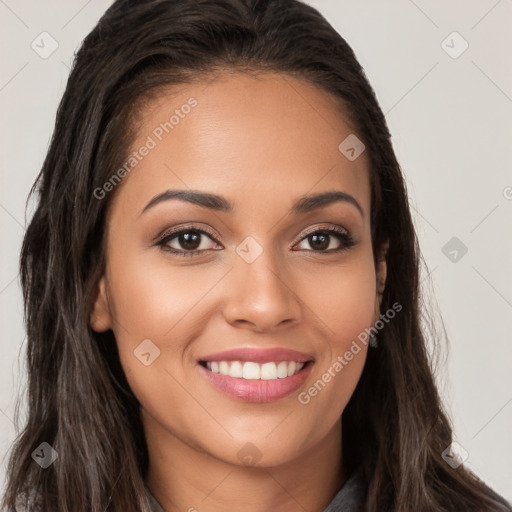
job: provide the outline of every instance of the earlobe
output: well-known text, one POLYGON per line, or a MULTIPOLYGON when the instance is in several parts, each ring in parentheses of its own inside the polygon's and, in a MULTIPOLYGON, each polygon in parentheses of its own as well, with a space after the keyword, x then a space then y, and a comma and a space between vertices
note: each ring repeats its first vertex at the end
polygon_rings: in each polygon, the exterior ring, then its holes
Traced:
POLYGON ((112 328, 112 324, 110 311, 106 289, 105 277, 103 276, 98 283, 93 301, 93 306, 90 318, 90 324, 93 330, 97 332, 103 332, 112 328))

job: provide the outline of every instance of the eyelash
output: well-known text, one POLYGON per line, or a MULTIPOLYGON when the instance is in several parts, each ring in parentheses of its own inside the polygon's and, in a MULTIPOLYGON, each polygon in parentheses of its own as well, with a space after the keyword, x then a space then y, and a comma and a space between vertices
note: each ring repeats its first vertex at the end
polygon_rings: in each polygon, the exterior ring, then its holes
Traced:
MULTIPOLYGON (((214 242, 218 243, 213 234, 206 230, 191 226, 187 226, 178 230, 168 233, 163 234, 153 246, 160 246, 162 250, 181 257, 191 257, 207 251, 208 249, 188 251, 172 249, 166 246, 172 240, 181 234, 186 233, 198 233, 209 236, 214 242)), ((314 234, 321 234, 334 235, 342 242, 342 247, 338 249, 326 251, 319 251, 311 250, 307 251, 322 254, 331 254, 344 252, 356 244, 352 236, 342 228, 333 227, 331 228, 318 228, 306 232, 299 242, 299 243, 314 234)))

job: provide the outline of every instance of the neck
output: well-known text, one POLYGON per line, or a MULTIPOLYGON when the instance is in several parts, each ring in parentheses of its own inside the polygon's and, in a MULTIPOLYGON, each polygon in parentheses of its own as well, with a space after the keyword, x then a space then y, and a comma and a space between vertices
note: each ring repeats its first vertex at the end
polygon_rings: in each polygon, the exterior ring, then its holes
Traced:
POLYGON ((149 455, 149 466, 146 485, 166 512, 232 512, 232 510, 258 512, 277 510, 284 512, 295 512, 299 510, 322 511, 327 507, 347 478, 342 464, 341 419, 336 422, 326 437, 311 449, 278 466, 268 467, 247 467, 224 461, 196 449, 183 442, 143 412, 143 419, 149 455))

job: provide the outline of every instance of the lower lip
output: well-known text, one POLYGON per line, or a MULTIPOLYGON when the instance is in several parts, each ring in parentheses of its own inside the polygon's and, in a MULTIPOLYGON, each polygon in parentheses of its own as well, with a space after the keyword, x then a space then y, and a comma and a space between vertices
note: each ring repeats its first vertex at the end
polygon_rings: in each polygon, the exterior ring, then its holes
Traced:
POLYGON ((303 383, 309 374, 313 362, 309 362, 296 374, 290 377, 268 380, 235 378, 213 372, 204 367, 200 364, 197 365, 211 383, 224 393, 242 401, 263 403, 275 401, 285 397, 298 389, 303 383))

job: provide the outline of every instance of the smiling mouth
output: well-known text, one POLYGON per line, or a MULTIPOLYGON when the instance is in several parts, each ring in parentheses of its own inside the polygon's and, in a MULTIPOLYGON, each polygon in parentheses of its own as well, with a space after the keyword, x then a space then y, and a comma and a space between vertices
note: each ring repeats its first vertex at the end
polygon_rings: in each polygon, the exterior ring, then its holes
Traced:
POLYGON ((273 380, 284 379, 296 375, 312 364, 313 361, 298 362, 294 361, 277 361, 273 362, 259 363, 252 361, 242 361, 234 360, 232 361, 199 361, 199 364, 211 372, 217 374, 234 378, 249 380, 273 380))

